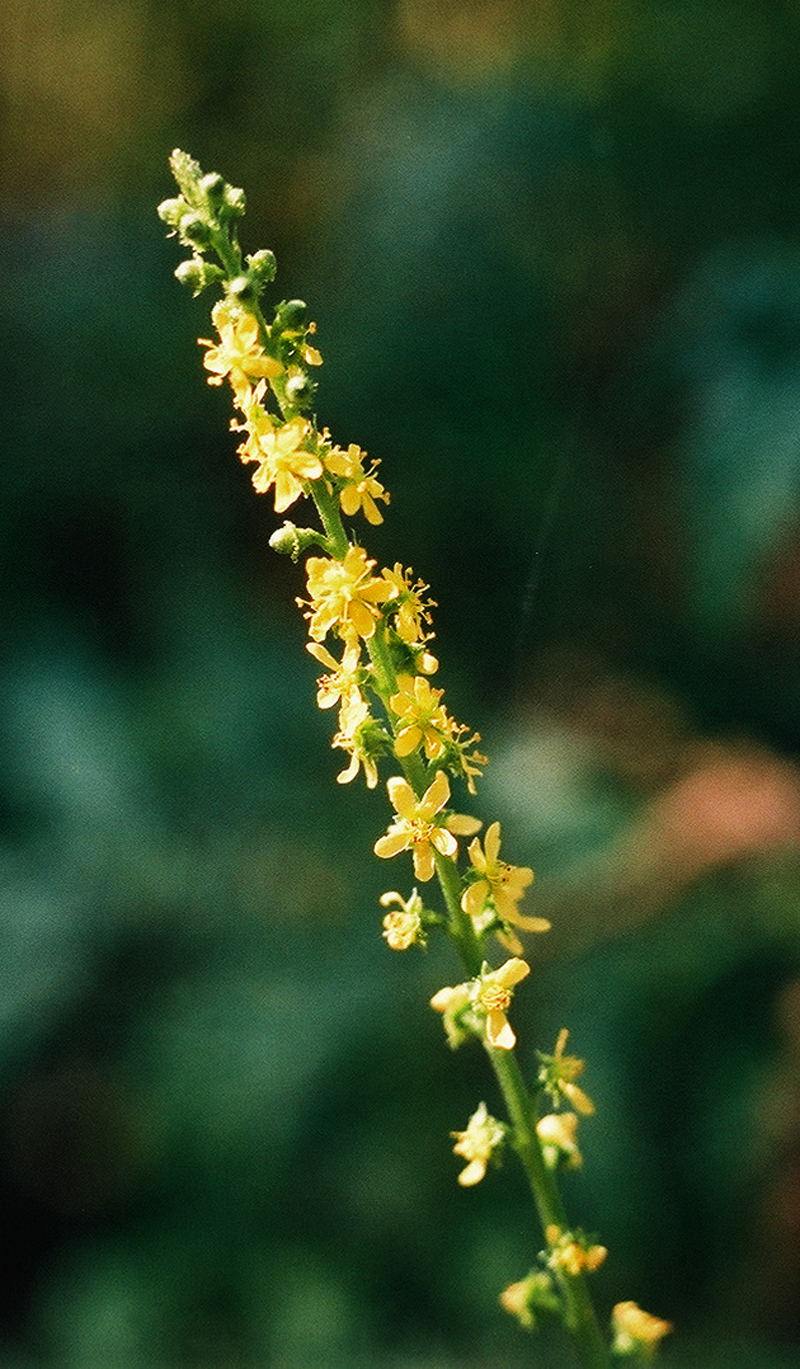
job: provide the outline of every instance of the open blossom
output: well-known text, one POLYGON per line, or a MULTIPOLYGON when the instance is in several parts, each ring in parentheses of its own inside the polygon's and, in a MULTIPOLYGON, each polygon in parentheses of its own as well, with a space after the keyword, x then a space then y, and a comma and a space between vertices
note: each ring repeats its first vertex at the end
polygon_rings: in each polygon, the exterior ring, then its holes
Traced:
MULTIPOLYGON (((395 617, 395 628, 400 638, 408 645, 423 643, 433 637, 435 633, 426 630, 431 624, 430 608, 436 606, 435 601, 429 600, 425 601, 422 597, 429 587, 420 580, 413 584, 411 579, 413 572, 409 569, 405 570, 398 561, 393 569, 383 568, 382 575, 395 589, 394 602, 397 606, 395 617)), ((435 668, 424 672, 430 674, 435 672, 435 668)))
POLYGON ((279 362, 265 353, 260 341, 258 320, 250 313, 232 310, 224 301, 220 301, 213 310, 212 317, 221 337, 219 345, 203 338, 197 340, 208 348, 203 363, 209 372, 208 384, 220 385, 227 374, 237 399, 247 391, 253 381, 265 380, 280 374, 283 368, 279 362))
POLYGON ((337 782, 343 784, 352 781, 363 766, 367 787, 372 790, 377 786, 378 774, 375 753, 367 743, 363 727, 372 721, 367 702, 360 695, 354 695, 343 701, 339 716, 340 729, 333 738, 332 747, 346 750, 350 755, 350 764, 337 775, 337 782))
POLYGON ((243 462, 256 462, 257 466, 252 475, 252 483, 257 492, 265 493, 275 485, 275 511, 281 514, 305 492, 304 481, 318 479, 322 474, 322 465, 318 455, 302 448, 311 430, 307 420, 298 416, 279 426, 274 426, 265 410, 261 409, 257 423, 246 423, 251 436, 238 450, 243 462))
POLYGON ((470 1027, 476 1031, 483 1030, 487 1044, 497 1049, 510 1050, 515 1045, 516 1037, 506 1017, 513 995, 513 987, 530 973, 530 966, 522 959, 513 956, 495 971, 485 966, 480 975, 467 983, 441 989, 431 998, 431 1007, 443 1014, 445 1030, 451 1046, 456 1047, 464 1040, 470 1027))
POLYGON ((378 462, 374 463, 369 471, 364 470, 362 459, 364 454, 356 444, 350 444, 345 452, 336 447, 325 453, 325 466, 327 471, 345 481, 339 493, 339 500, 342 511, 350 518, 361 509, 369 522, 377 526, 383 522, 383 517, 375 502, 378 498, 388 504, 389 495, 374 475, 378 462))
POLYGON ((314 641, 321 642, 331 629, 335 628, 344 640, 360 637, 366 640, 373 636, 380 611, 379 606, 393 595, 393 588, 383 580, 370 574, 375 562, 367 558, 365 550, 358 546, 350 546, 343 561, 319 557, 309 557, 306 563, 308 592, 310 596, 310 611, 305 615, 310 619, 309 634, 314 641))
POLYGON ((488 1113, 485 1103, 481 1103, 469 1121, 466 1131, 450 1133, 457 1140, 452 1151, 468 1162, 465 1168, 458 1176, 458 1181, 461 1186, 474 1186, 484 1177, 487 1165, 493 1153, 502 1143, 505 1137, 505 1127, 488 1113))
POLYGON ((653 1358, 663 1337, 673 1330, 672 1324, 644 1311, 632 1300, 616 1304, 612 1312, 612 1328, 614 1335, 613 1349, 615 1354, 622 1356, 643 1356, 647 1359, 653 1358))
POLYGON ((437 817, 450 799, 449 781, 444 771, 438 771, 434 780, 419 800, 403 777, 393 776, 387 782, 389 796, 395 809, 395 821, 384 836, 375 843, 374 850, 379 857, 388 858, 406 850, 411 850, 416 878, 424 883, 430 880, 435 872, 434 850, 445 856, 452 857, 457 851, 456 833, 464 835, 476 830, 480 822, 464 815, 451 815, 442 822, 437 817))
POLYGON ((319 708, 324 710, 332 707, 341 700, 343 704, 355 698, 361 699, 360 677, 362 669, 359 665, 360 655, 359 643, 355 640, 347 643, 341 663, 337 662, 324 646, 316 642, 310 642, 306 644, 307 651, 321 664, 328 667, 331 673, 318 678, 317 704, 319 708))
POLYGON ((442 758, 446 748, 444 738, 447 733, 449 720, 446 712, 440 701, 444 691, 433 689, 427 679, 421 676, 402 676, 398 678, 399 691, 389 699, 390 707, 397 717, 400 725, 396 734, 395 751, 400 758, 412 753, 420 744, 424 744, 425 754, 430 761, 442 758))
POLYGON ((407 900, 395 891, 388 891, 380 896, 380 904, 386 908, 391 908, 391 904, 396 903, 398 907, 387 912, 383 920, 383 935, 392 950, 404 950, 413 944, 424 941, 422 919, 423 902, 415 887, 407 900))
POLYGON ((513 996, 513 987, 529 974, 530 967, 525 961, 517 957, 512 957, 496 970, 483 973, 478 981, 478 989, 474 996, 474 1003, 485 1015, 486 1040, 490 1046, 500 1049, 512 1049, 516 1041, 515 1035, 505 1015, 513 996))
MULTIPOLYGON (((534 877, 531 868, 513 866, 499 859, 500 837, 500 823, 494 822, 486 829, 484 849, 476 836, 467 848, 471 863, 479 878, 469 885, 462 896, 461 907, 472 919, 477 931, 482 931, 491 918, 491 908, 488 920, 484 911, 490 899, 501 921, 531 932, 545 932, 551 927, 547 919, 521 916, 517 906, 534 877)), ((513 937, 512 948, 516 951, 521 949, 517 940, 513 937)))

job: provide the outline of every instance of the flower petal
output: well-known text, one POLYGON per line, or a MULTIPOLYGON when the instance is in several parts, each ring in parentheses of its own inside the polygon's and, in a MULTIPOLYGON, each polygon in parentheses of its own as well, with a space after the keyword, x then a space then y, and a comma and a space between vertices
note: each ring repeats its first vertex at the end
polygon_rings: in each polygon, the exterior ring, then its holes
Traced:
POLYGON ((530 966, 522 959, 518 957, 513 957, 492 973, 492 977, 506 989, 518 983, 530 973, 530 966))
POLYGON ((499 822, 495 821, 487 828, 485 836, 485 846, 486 860, 489 865, 494 865, 498 857, 500 845, 500 826, 499 822))
POLYGON ((426 814, 432 816, 440 810, 447 802, 450 796, 450 789, 448 777, 444 771, 439 770, 431 784, 425 792, 420 802, 420 809, 424 809, 426 814))
POLYGON ((399 830, 390 831, 377 840, 373 848, 376 855, 382 858, 389 858, 407 849, 412 840, 410 832, 399 830))
POLYGON ((504 1013, 499 1009, 493 1009, 487 1014, 486 1023, 486 1037, 489 1044, 494 1048, 508 1050, 514 1047, 516 1040, 515 1035, 504 1013))
POLYGON ((417 799, 408 783, 402 776, 392 776, 387 782, 387 789, 389 797, 397 814, 408 821, 415 819, 417 815, 417 799))

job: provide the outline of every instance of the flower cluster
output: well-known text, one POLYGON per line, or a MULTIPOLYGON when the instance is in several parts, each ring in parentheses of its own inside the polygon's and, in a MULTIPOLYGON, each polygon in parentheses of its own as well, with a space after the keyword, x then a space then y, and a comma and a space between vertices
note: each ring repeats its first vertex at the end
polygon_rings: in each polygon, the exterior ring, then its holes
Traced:
MULTIPOLYGON (((591 1115, 593 1104, 576 1082, 584 1062, 565 1053, 568 1032, 561 1031, 552 1055, 542 1055, 534 1089, 515 1084, 515 1033, 507 1017, 516 987, 530 972, 518 933, 546 933, 548 921, 519 911, 534 872, 500 859, 501 825, 493 820, 480 839, 481 820, 450 809, 452 778, 473 796, 486 759, 476 748, 481 736, 449 716, 442 689, 430 683, 439 666, 430 649, 433 634, 429 587, 399 562, 381 569, 341 519, 379 525, 391 497, 377 477, 379 464, 353 443, 341 448, 315 423, 313 370, 323 362, 302 300, 282 301, 267 321, 258 301, 276 272, 274 254, 265 250, 242 258, 235 227, 245 208, 244 194, 215 173, 206 176, 187 154, 175 151, 170 163, 181 194, 158 207, 161 218, 192 255, 174 273, 196 293, 213 284, 223 291, 211 314, 218 338, 199 338, 209 385, 230 384, 235 412, 229 427, 242 437, 237 450, 258 494, 272 493, 278 515, 309 499, 319 515, 319 528, 299 528, 287 520, 269 542, 296 561, 305 552, 306 596, 297 600, 309 627, 307 649, 323 672, 316 681, 318 708, 339 711, 331 745, 349 758, 336 779, 344 785, 362 773, 369 790, 378 787, 380 764, 395 768, 386 785, 394 816, 372 849, 381 860, 409 854, 417 883, 439 879, 447 913, 432 912, 414 887, 408 898, 393 890, 382 895, 383 936, 392 951, 425 945, 428 930, 442 928, 457 948, 471 978, 434 994, 430 1005, 441 1014, 448 1043, 454 1048, 471 1036, 486 1045, 515 1126, 505 1126, 480 1103, 463 1131, 452 1132, 454 1153, 466 1162, 457 1179, 464 1188, 478 1184, 507 1139, 522 1154, 539 1147, 542 1178, 554 1183, 554 1171, 582 1164, 576 1137, 578 1114, 591 1115), (484 957, 488 936, 495 935, 511 956, 494 969, 484 957), (556 1111, 538 1117, 537 1101, 547 1093, 556 1111), (461 869, 459 838, 470 839, 461 869)), ((607 1252, 578 1233, 550 1225, 541 1268, 506 1289, 500 1301, 528 1327, 541 1312, 555 1312, 575 1328, 569 1283, 598 1267, 607 1252)), ((639 1310, 635 1303, 620 1303, 613 1311, 614 1353, 652 1355, 670 1325, 639 1310)))

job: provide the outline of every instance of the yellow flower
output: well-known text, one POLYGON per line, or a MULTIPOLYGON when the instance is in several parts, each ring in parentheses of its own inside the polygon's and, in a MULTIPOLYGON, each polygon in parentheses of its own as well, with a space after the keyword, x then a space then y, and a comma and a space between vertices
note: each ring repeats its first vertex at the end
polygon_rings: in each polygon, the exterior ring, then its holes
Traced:
POLYGON ((632 1300, 616 1304, 612 1312, 612 1328, 614 1335, 613 1352, 618 1355, 642 1355, 647 1359, 653 1358, 663 1337, 671 1332, 673 1328, 672 1324, 644 1311, 632 1300))
POLYGON ((549 1056, 539 1053, 541 1063, 538 1077, 541 1084, 557 1106, 564 1096, 581 1113, 586 1116, 593 1115, 595 1108, 591 1100, 575 1082, 585 1068, 585 1062, 577 1057, 564 1055, 564 1051, 569 1033, 565 1027, 559 1034, 553 1055, 549 1056))
POLYGON ((545 1270, 532 1270, 526 1278, 510 1285, 501 1293, 499 1300, 503 1309, 516 1317, 524 1328, 532 1330, 536 1324, 536 1312, 540 1310, 557 1314, 561 1311, 561 1301, 557 1292, 551 1275, 545 1270))
POLYGON ((249 435, 247 441, 238 448, 241 461, 258 463, 251 479, 258 493, 265 493, 275 484, 275 511, 282 513, 305 492, 304 481, 320 478, 324 469, 317 454, 303 449, 302 445, 310 433, 310 423, 298 415, 277 428, 259 401, 263 392, 263 381, 254 390, 249 390, 241 396, 240 401, 245 413, 245 425, 231 423, 233 430, 247 429, 249 435))
POLYGON ((515 1035, 505 1015, 513 997, 512 988, 529 974, 530 968, 526 961, 514 956, 496 970, 482 973, 477 983, 477 988, 473 996, 474 1005, 485 1015, 485 1033, 488 1044, 497 1049, 512 1049, 516 1041, 515 1035))
POLYGON ((385 602, 393 593, 392 587, 370 573, 375 561, 367 559, 363 547, 350 546, 343 561, 310 556, 306 563, 311 611, 305 615, 310 619, 309 634, 314 641, 321 642, 332 627, 346 640, 360 637, 368 640, 374 633, 376 622, 380 615, 379 605, 385 602))
POLYGON ((378 775, 375 751, 368 746, 362 724, 372 722, 366 700, 360 694, 343 701, 339 716, 340 731, 333 738, 332 747, 344 749, 350 753, 350 764, 337 775, 337 782, 343 784, 352 781, 363 766, 367 788, 372 789, 377 786, 378 775))
POLYGON ((435 872, 434 849, 443 856, 452 857, 457 852, 456 830, 460 834, 475 830, 476 820, 462 815, 451 815, 443 822, 437 821, 437 816, 448 802, 450 795, 449 781, 444 771, 438 771, 434 780, 419 800, 406 780, 395 775, 387 781, 388 792, 395 809, 395 821, 384 836, 378 839, 374 847, 375 854, 382 858, 388 858, 406 850, 411 850, 416 878, 424 883, 430 880, 435 872))
POLYGON ((388 908, 393 903, 397 903, 399 907, 387 913, 383 920, 383 935, 391 949, 404 950, 413 944, 424 942, 421 915, 424 904, 415 887, 408 899, 404 900, 400 894, 394 891, 387 892, 380 896, 381 906, 388 908))
MULTIPOLYGON (((434 633, 425 630, 424 625, 429 628, 432 622, 429 608, 436 607, 435 600, 424 601, 422 596, 430 587, 420 580, 412 585, 411 579, 413 572, 409 569, 405 571, 400 563, 396 563, 392 570, 384 568, 382 572, 383 577, 392 585, 395 591, 393 602, 397 607, 395 619, 395 629, 402 641, 409 645, 421 644, 433 637, 434 633)), ((435 673, 436 664, 430 669, 425 669, 425 673, 430 674, 435 673)))
POLYGON ((399 676, 399 691, 389 699, 390 707, 401 724, 396 736, 395 752, 398 757, 408 756, 422 743, 428 760, 440 759, 446 750, 443 736, 447 733, 449 719, 440 701, 444 691, 432 689, 425 676, 399 676))
POLYGON ((513 997, 512 988, 529 974, 530 968, 524 960, 513 957, 496 970, 490 970, 485 964, 479 976, 467 983, 439 990, 430 1001, 431 1007, 443 1014, 445 1030, 450 1044, 455 1049, 471 1031, 484 1036, 487 1043, 494 1048, 507 1050, 514 1047, 516 1039, 505 1015, 513 997))
POLYGON ((376 498, 389 503, 389 495, 373 475, 378 463, 374 462, 369 472, 364 470, 361 458, 365 455, 356 444, 350 444, 346 453, 337 447, 325 453, 325 466, 328 472, 346 481, 339 493, 339 500, 342 511, 350 518, 361 509, 369 522, 375 526, 384 522, 375 502, 376 498))
POLYGON ((549 1168, 555 1170, 562 1162, 567 1168, 574 1169, 581 1168, 582 1156, 576 1142, 576 1133, 578 1118, 574 1112, 544 1115, 537 1123, 536 1129, 542 1148, 545 1161, 549 1168))
POLYGON ((582 1233, 562 1232, 558 1225, 549 1225, 545 1232, 550 1250, 547 1262, 550 1268, 561 1271, 575 1278, 583 1272, 594 1272, 604 1261, 607 1255, 607 1249, 599 1244, 590 1245, 582 1233))
MULTIPOLYGON (((491 908, 486 916, 485 907, 489 900, 501 921, 531 932, 544 932, 550 929, 550 924, 546 919, 522 916, 516 907, 535 876, 530 868, 513 866, 499 860, 500 836, 500 823, 494 822, 486 830, 484 850, 477 836, 469 845, 468 852, 473 868, 480 877, 466 888, 461 901, 462 909, 471 917, 478 933, 492 922, 491 908)), ((512 948, 516 951, 522 948, 513 934, 510 938, 512 948)))
POLYGON ((468 1162, 465 1169, 458 1175, 458 1181, 461 1186, 474 1186, 484 1177, 487 1165, 493 1153, 502 1143, 506 1132, 504 1125, 488 1114, 486 1104, 482 1102, 469 1121, 466 1131, 450 1133, 457 1140, 452 1151, 468 1162))
POLYGON ((319 663, 328 667, 332 673, 318 678, 317 704, 320 709, 332 708, 341 699, 343 703, 356 698, 361 699, 359 658, 360 650, 357 640, 347 642, 341 664, 320 643, 308 642, 305 647, 319 663))
POLYGON ((472 985, 468 982, 460 985, 440 989, 430 1000, 430 1007, 443 1014, 443 1024, 450 1048, 455 1049, 466 1040, 472 1028, 479 1029, 479 1023, 465 1023, 464 1014, 470 1003, 472 985))
POLYGON ((208 384, 220 385, 225 375, 229 377, 236 398, 245 393, 253 380, 268 379, 280 374, 283 368, 279 362, 265 353, 260 341, 258 320, 248 312, 232 310, 226 301, 221 301, 213 308, 212 317, 222 340, 218 345, 207 339, 198 339, 199 343, 208 348, 203 363, 206 369, 212 373, 208 378, 208 384))

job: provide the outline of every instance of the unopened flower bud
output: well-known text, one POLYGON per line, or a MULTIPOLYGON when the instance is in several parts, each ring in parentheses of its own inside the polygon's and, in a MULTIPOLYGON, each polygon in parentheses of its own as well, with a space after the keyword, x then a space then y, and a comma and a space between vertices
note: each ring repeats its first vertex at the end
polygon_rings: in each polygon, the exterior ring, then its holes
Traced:
POLYGON ((245 213, 246 205, 246 198, 243 190, 226 184, 224 192, 223 201, 225 207, 229 213, 236 216, 240 216, 245 213))
POLYGON ((304 301, 297 299, 281 302, 276 311, 275 318, 275 326, 280 332, 300 333, 305 331, 306 325, 307 307, 304 301))
POLYGON ((286 396, 294 404, 301 405, 311 397, 312 385, 308 377, 302 373, 296 373, 289 378, 286 384, 286 396))
POLYGON ((181 284, 191 289, 197 294, 202 288, 204 283, 203 276, 203 262, 197 258, 182 261, 173 273, 181 284))
POLYGON ((181 196, 164 200, 158 207, 157 212, 159 217, 172 228, 177 228, 188 207, 185 201, 181 196))
POLYGON ((202 176, 199 183, 199 187, 212 207, 217 207, 223 202, 225 191, 225 180, 218 172, 211 172, 202 176))
POLYGON ((267 249, 263 249, 247 256, 247 262, 251 276, 260 285, 265 285, 271 282, 275 277, 277 269, 275 254, 267 249))
POLYGON ((257 292, 254 286, 253 281, 249 275, 240 275, 231 280, 228 285, 227 290, 228 295, 243 303, 253 301, 256 297, 257 292))
POLYGON ((203 248, 209 244, 211 235, 210 229, 206 221, 198 214, 193 211, 189 211, 180 219, 179 228, 181 236, 184 240, 198 247, 203 248))
POLYGON ((313 546, 325 546, 324 535, 313 529, 306 529, 298 528, 288 520, 269 537, 269 544, 272 549, 277 552, 290 555, 293 561, 297 561, 299 555, 313 546))
POLYGON ((207 262, 198 256, 194 257, 181 263, 175 270, 174 274, 180 283, 191 289, 196 297, 206 286, 222 279, 223 275, 222 269, 212 263, 207 262))

